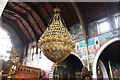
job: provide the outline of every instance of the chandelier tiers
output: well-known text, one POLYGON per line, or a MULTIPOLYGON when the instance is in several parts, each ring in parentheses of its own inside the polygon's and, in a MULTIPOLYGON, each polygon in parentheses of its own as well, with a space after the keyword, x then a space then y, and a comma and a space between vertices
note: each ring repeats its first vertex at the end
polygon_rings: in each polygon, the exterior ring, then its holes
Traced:
POLYGON ((55 8, 54 11, 54 13, 46 30, 42 36, 40 38, 38 42, 38 46, 45 56, 50 60, 56 63, 58 63, 65 59, 71 52, 75 47, 74 41, 72 37, 67 29, 63 20, 63 19, 60 14, 61 10, 59 8, 55 8))

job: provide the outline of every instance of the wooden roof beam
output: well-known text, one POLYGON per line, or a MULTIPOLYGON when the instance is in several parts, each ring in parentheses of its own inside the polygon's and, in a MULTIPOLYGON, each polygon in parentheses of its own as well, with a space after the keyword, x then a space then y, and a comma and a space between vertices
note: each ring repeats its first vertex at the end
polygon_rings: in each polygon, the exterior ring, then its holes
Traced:
MULTIPOLYGON (((27 24, 28 22, 34 34, 35 38, 35 41, 38 37, 38 34, 33 26, 30 21, 26 16, 25 14, 21 13, 21 12, 14 9, 11 9, 14 11, 18 14, 23 15, 20 17, 22 17, 26 20, 27 24)), ((38 24, 33 16, 30 11, 26 9, 15 3, 14 2, 15 5, 21 8, 30 14, 35 22, 36 23, 34 24, 38 24)), ((40 31, 42 31, 41 28, 40 31)), ((38 26, 39 25, 37 25, 37 26, 38 26)))
MULTIPOLYGON (((20 39, 24 45, 29 42, 28 41, 28 40, 23 33, 23 32, 20 27, 15 27, 19 25, 18 24, 14 24, 14 22, 17 23, 15 20, 12 20, 4 16, 2 18, 3 23, 5 23, 5 24, 11 26, 16 32, 17 30, 16 34, 17 33, 20 39)), ((3 26, 4 29, 4 24, 3 26)))
MULTIPOLYGON (((38 15, 39 14, 40 14, 37 8, 30 3, 22 3, 25 4, 31 8, 32 10, 32 12, 33 10, 38 17, 39 17, 39 21, 36 21, 36 19, 32 16, 31 12, 27 10, 31 15, 34 19, 40 30, 43 34, 44 32, 46 30, 41 27, 46 27, 45 22, 45 21, 42 16, 38 15), (41 21, 41 25, 40 26, 39 22, 40 20, 41 21)), ((26 9, 25 8, 25 10, 26 10, 26 9)), ((41 35, 42 35, 42 34, 41 33, 41 35)), ((39 36, 40 36, 40 35, 39 34, 39 36)))
POLYGON ((35 30, 32 25, 30 21, 26 16, 26 15, 10 7, 9 6, 9 10, 10 10, 22 17, 29 25, 31 28, 34 34, 35 38, 35 41, 38 36, 37 32, 35 30))
MULTIPOLYGON (((16 19, 20 21, 20 23, 23 27, 20 28, 23 28, 24 27, 27 32, 29 37, 30 37, 32 41, 33 41, 33 40, 30 33, 29 32, 24 24, 21 20, 22 19, 20 19, 17 17, 11 14, 10 14, 4 10, 3 14, 4 13, 5 13, 11 16, 16 18, 16 19)), ((24 34, 26 34, 25 32, 24 34)))

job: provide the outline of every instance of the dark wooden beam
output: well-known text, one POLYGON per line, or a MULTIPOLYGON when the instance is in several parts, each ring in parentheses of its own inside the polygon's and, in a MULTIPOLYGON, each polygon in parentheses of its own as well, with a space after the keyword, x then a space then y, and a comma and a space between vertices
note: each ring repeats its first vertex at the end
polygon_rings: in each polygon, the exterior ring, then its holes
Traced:
POLYGON ((50 16, 50 19, 52 17, 54 8, 51 6, 50 2, 46 2, 44 3, 43 3, 47 10, 50 16))
POLYGON ((22 19, 20 19, 12 14, 9 13, 5 11, 3 12, 9 15, 14 17, 19 20, 24 27, 28 33, 32 41, 34 41, 31 35, 28 30, 24 24, 21 20, 22 19))
MULTIPOLYGON (((37 8, 36 9, 37 5, 34 5, 34 6, 30 3, 26 2, 28 3, 24 3, 26 4, 33 9, 36 13, 36 15, 37 13, 39 17, 42 22, 47 29, 47 23, 45 19, 44 20, 43 16, 39 15, 41 14, 37 8)), ((43 33, 45 31, 40 31, 43 33)), ((39 27, 40 29, 40 26, 39 27)))
MULTIPOLYGON (((28 40, 23 33, 23 32, 20 27, 15 27, 19 25, 18 24, 14 24, 14 23, 18 23, 16 21, 8 18, 4 16, 2 18, 2 22, 6 24, 7 25, 11 26, 17 34, 24 45, 29 42, 28 41, 28 40)), ((3 27, 4 29, 4 24, 3 27)))
POLYGON ((35 30, 30 21, 26 16, 26 15, 10 7, 9 8, 8 10, 12 11, 20 16, 28 23, 34 34, 35 38, 35 40, 38 36, 37 32, 35 30))
POLYGON ((45 10, 47 14, 49 17, 48 17, 50 20, 50 15, 46 7, 48 5, 44 5, 43 3, 38 3, 41 5, 42 5, 42 6, 45 10))
MULTIPOLYGON (((70 18, 71 22, 69 22, 73 24, 71 25, 74 25, 74 22, 70 14, 70 13, 66 7, 66 3, 62 2, 64 3, 62 3, 67 13, 70 18)), ((70 27, 71 27, 71 26, 70 25, 70 27)))
MULTIPOLYGON (((26 16, 26 15, 20 12, 15 10, 14 8, 13 11, 14 11, 18 14, 22 15, 23 17, 21 18, 24 18, 26 22, 28 22, 34 34, 36 40, 38 38, 38 34, 35 30, 30 21, 26 16)), ((15 5, 21 8, 30 14, 39 28, 42 33, 43 33, 43 32, 40 27, 39 27, 37 22, 35 18, 33 16, 30 11, 26 9, 15 3, 14 2, 15 5)))
MULTIPOLYGON (((33 10, 31 11, 30 11, 24 8, 24 9, 28 11, 34 20, 41 32, 43 33, 45 31, 42 31, 41 27, 38 23, 34 17, 34 14, 33 16, 32 11, 35 12, 42 22, 44 23, 38 15, 34 10, 35 9, 33 9, 28 5, 26 4, 28 6, 33 10)), ((26 3, 22 3, 24 4, 26 3)))

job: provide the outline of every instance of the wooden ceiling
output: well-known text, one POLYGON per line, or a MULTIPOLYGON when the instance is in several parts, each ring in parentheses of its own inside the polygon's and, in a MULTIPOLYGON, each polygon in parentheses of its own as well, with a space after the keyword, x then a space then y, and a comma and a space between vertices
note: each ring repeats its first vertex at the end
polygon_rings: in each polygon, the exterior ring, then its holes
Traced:
MULTIPOLYGON (((79 23, 80 23, 77 15, 73 6, 71 2, 8 2, 7 5, 4 10, 2 16, 2 20, 3 22, 12 26, 20 36, 21 40, 22 38, 23 43, 30 43, 30 42, 38 40, 39 38, 44 32, 45 31, 48 24, 53 13, 53 10, 56 6, 62 10, 61 14, 68 28, 69 27, 70 27, 79 23)), ((81 12, 84 19, 86 23, 87 24, 91 22, 108 16, 108 13, 112 14, 117 12, 118 10, 118 3, 116 2, 111 2, 107 3, 101 2, 78 2, 77 5, 79 8, 80 12, 81 12)))

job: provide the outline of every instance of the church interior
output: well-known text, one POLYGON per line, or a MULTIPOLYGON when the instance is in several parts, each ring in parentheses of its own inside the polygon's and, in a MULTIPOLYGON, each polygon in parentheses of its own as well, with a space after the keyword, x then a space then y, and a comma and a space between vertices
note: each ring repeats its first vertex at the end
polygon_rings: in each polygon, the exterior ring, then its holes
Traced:
POLYGON ((36 2, 28 2, 16 0, 17 1, 11 1, 3 0, 3 2, 0 1, 0 40, 0 79, 3 79, 28 80, 26 79, 33 80, 90 80, 94 79, 99 80, 114 80, 120 79, 120 22, 119 24, 120 16, 120 7, 119 2, 36 2))

